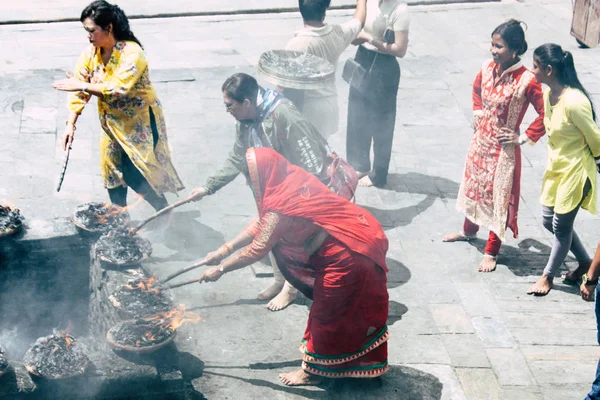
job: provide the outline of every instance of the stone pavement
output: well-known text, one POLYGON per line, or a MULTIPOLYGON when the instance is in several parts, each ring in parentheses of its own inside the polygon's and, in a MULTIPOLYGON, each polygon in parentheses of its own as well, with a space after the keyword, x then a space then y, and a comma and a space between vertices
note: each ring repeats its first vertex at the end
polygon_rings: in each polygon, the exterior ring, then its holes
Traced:
MULTIPOLYGON (((357 203, 366 207, 383 223, 390 241, 389 261, 390 324, 389 360, 392 368, 379 387, 349 382, 335 383, 319 388, 286 388, 277 381, 277 371, 297 368, 300 358, 297 350, 308 312, 307 305, 297 304, 274 314, 252 299, 270 280, 255 277, 250 268, 226 276, 216 283, 176 289, 175 299, 202 314, 205 320, 195 326, 183 326, 176 341, 188 366, 184 371, 197 390, 210 399, 382 398, 399 399, 583 399, 591 384, 600 352, 597 344, 593 305, 580 300, 576 288, 559 283, 547 297, 535 298, 525 295, 526 289, 541 273, 552 244, 541 224, 538 198, 546 157, 545 140, 523 150, 522 197, 519 240, 510 238, 502 249, 497 271, 485 275, 475 271, 485 242, 442 244, 441 235, 461 228, 462 218, 453 207, 471 134, 471 82, 484 60, 488 58, 489 35, 496 25, 512 16, 527 21, 530 48, 549 41, 560 43, 573 52, 581 78, 594 97, 600 96, 599 50, 579 50, 569 32, 571 8, 570 0, 532 0, 472 5, 413 7, 409 52, 402 61, 397 122, 389 189, 358 189, 357 203)), ((79 23, 0 26, 0 134, 4 150, 0 165, 0 202, 17 205, 28 219, 30 237, 40 230, 52 228, 53 218, 68 216, 79 202, 107 199, 98 170, 98 121, 92 103, 81 119, 62 192, 54 191, 63 156, 58 144, 66 115, 64 94, 53 91, 51 82, 73 66, 87 39, 79 23)), ((261 51, 282 47, 300 23, 298 14, 267 15, 134 20, 131 26, 145 46, 152 71, 151 75, 165 110, 175 165, 189 190, 203 182, 230 150, 234 134, 233 121, 222 106, 220 87, 225 78, 236 71, 252 72, 261 51)), ((251 194, 241 178, 221 191, 197 204, 181 207, 167 231, 149 232, 155 251, 148 267, 160 276, 193 262, 237 233, 256 214, 251 194)), ((575 226, 590 252, 600 239, 599 218, 581 211, 575 226)), ((340 79, 339 92, 344 126, 348 87, 340 79)), ((149 206, 143 203, 131 211, 137 220, 152 213, 149 206)), ((332 137, 331 145, 343 154, 345 140, 343 132, 332 137)), ((329 22, 344 21, 348 11, 330 12, 329 22)), ((531 65, 531 50, 524 56, 526 64, 531 65)), ((350 48, 340 61, 353 54, 350 48)))
MULTIPOLYGON (((276 12, 298 10, 298 4, 296 0, 248 0, 244 1, 232 0, 173 0, 169 1, 153 0, 117 0, 109 2, 119 5, 130 18, 142 18, 152 16, 195 16, 276 12)), ((80 13, 91 0, 27 0, 17 3, 6 1, 0 3, 0 24, 67 21, 78 21, 80 13)), ((440 4, 481 2, 486 0, 408 0, 408 4, 440 4)), ((353 8, 357 0, 332 0, 331 9, 353 8)))

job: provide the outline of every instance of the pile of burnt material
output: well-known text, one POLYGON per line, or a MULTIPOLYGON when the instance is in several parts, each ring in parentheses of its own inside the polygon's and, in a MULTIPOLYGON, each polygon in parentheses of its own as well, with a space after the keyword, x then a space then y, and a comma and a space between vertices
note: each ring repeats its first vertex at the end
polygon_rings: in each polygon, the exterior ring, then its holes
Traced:
POLYGON ((0 398, 22 399, 185 399, 190 392, 178 367, 179 357, 174 340, 176 327, 190 318, 183 309, 174 306, 169 294, 157 288, 140 263, 151 254, 149 244, 134 236, 124 243, 119 239, 128 233, 118 227, 129 218, 116 212, 89 205, 78 209, 67 225, 59 224, 60 230, 46 232, 46 238, 31 240, 32 232, 0 245, 3 256, 0 281, 0 332, 5 334, 18 325, 19 344, 28 343, 25 349, 12 343, 4 344, 6 351, 0 350, 0 398), (30 303, 45 310, 43 316, 25 307, 26 315, 19 311, 30 303), (55 331, 54 327, 64 325, 66 319, 73 320, 73 330, 55 331), (113 333, 111 347, 107 340, 107 332, 112 328, 113 333), (37 304, 37 297, 50 305, 37 304), (104 224, 112 225, 106 230, 104 224), (79 234, 72 223, 78 226, 79 234))

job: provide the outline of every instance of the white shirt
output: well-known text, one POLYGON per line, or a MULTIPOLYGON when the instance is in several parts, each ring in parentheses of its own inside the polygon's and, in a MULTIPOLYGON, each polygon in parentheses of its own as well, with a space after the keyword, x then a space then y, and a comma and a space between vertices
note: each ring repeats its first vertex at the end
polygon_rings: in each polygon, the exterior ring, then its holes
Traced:
MULTIPOLYGON (((395 32, 409 30, 410 20, 407 4, 400 0, 367 0, 367 14, 364 28, 364 32, 369 34, 375 39, 382 40, 386 28, 390 28, 395 32)), ((368 43, 362 45, 369 50, 378 51, 374 46, 368 43)))
MULTIPOLYGON (((353 19, 345 23, 337 25, 327 25, 318 28, 312 27, 306 27, 295 32, 295 36, 286 44, 286 50, 291 50, 305 52, 322 58, 328 61, 336 68, 341 54, 357 36, 361 29, 361 24, 359 20, 353 19)), ((325 138, 338 131, 339 114, 335 81, 320 89, 304 91, 304 104, 302 112, 309 122, 314 125, 325 138)))

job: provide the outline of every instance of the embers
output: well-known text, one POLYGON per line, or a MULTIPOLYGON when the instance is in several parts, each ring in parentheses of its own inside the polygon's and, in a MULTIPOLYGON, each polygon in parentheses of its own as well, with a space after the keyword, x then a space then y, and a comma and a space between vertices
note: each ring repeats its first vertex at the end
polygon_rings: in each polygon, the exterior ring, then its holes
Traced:
POLYGON ((91 363, 86 354, 86 350, 85 346, 70 335, 68 329, 63 332, 40 338, 28 349, 24 356, 23 361, 26 368, 31 374, 48 379, 63 379, 83 375, 91 363))
POLYGON ((20 213, 19 209, 9 207, 0 205, 0 236, 5 236, 10 235, 15 233, 22 228, 24 217, 20 213))
POLYGON ((105 232, 111 229, 127 224, 129 221, 129 215, 125 209, 118 206, 107 203, 92 202, 83 204, 77 207, 72 217, 73 223, 80 228, 92 232, 105 232))
POLYGON ((150 317, 140 318, 133 320, 124 321, 111 328, 107 333, 107 341, 114 347, 124 350, 136 352, 153 351, 159 349, 172 341, 175 337, 176 329, 184 323, 189 322, 198 323, 201 319, 200 315, 190 312, 186 312, 184 304, 170 311, 156 314, 150 317))
POLYGON ((152 277, 148 279, 139 279, 128 283, 113 293, 109 298, 115 307, 119 308, 133 317, 141 317, 171 310, 172 306, 172 301, 168 293, 159 289, 153 287, 158 278, 152 277))
POLYGON ((102 235, 99 239, 96 245, 96 250, 99 257, 104 261, 118 265, 130 265, 140 263, 152 253, 152 248, 149 241, 136 235, 130 235, 127 227, 120 227, 110 230, 102 235))

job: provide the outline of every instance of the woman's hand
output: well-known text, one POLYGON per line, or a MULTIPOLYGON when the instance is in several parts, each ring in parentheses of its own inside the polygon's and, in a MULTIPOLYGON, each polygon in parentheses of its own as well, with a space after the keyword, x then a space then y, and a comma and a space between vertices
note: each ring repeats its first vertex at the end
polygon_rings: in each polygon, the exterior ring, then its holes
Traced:
POLYGON ((580 294, 583 300, 588 301, 593 301, 592 293, 594 292, 596 285, 587 285, 582 283, 580 286, 580 294))
POLYGON ((368 34, 363 31, 359 32, 359 33, 354 41, 352 41, 352 45, 360 45, 366 42, 369 42, 372 38, 372 36, 368 34))
POLYGON ((72 143, 74 139, 74 134, 75 128, 74 124, 70 123, 67 123, 63 137, 63 150, 66 151, 67 149, 72 147, 72 143))
POLYGON ((199 283, 206 282, 213 282, 218 280, 224 274, 220 269, 220 267, 214 267, 206 269, 200 277, 199 283))
POLYGON ((500 144, 507 145, 511 144, 514 145, 519 145, 519 135, 514 131, 508 128, 501 128, 501 133, 497 135, 498 141, 499 139, 500 144))
POLYGON ((204 259, 205 265, 217 265, 227 256, 220 248, 215 251, 208 253, 204 259))
POLYGON ((81 91, 85 88, 85 83, 75 78, 68 72, 66 73, 67 79, 58 80, 53 83, 53 87, 58 90, 70 92, 81 91))

